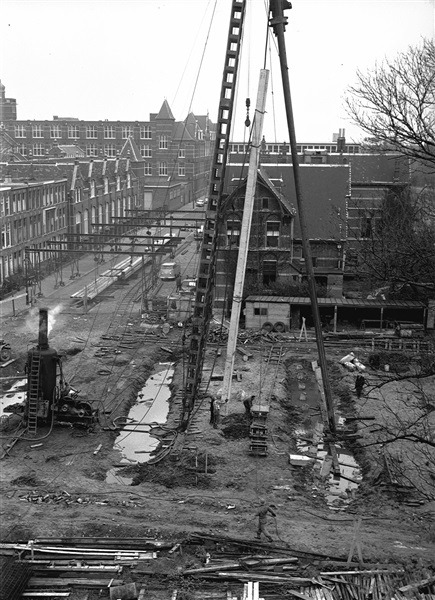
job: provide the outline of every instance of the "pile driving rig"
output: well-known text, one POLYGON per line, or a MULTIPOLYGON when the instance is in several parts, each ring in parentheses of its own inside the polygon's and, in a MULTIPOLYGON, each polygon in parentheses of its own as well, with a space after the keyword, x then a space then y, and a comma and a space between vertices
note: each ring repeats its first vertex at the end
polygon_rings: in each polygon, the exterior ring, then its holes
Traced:
POLYGON ((48 342, 48 309, 41 308, 39 312, 39 326, 38 345, 29 351, 26 364, 27 380, 27 396, 24 408, 24 417, 28 432, 32 434, 36 433, 39 422, 50 425, 63 424, 91 427, 98 421, 98 410, 93 409, 89 403, 79 398, 79 392, 71 387, 64 379, 62 368, 62 358, 55 349, 50 348, 48 342))

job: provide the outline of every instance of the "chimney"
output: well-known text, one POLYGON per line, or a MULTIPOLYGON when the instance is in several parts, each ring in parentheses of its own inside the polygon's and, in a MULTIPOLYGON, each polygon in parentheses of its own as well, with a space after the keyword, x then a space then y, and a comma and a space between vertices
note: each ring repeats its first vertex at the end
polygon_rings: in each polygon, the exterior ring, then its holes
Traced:
POLYGON ((45 350, 49 348, 48 339, 48 309, 42 307, 39 311, 39 327, 38 342, 38 346, 39 350, 45 350))

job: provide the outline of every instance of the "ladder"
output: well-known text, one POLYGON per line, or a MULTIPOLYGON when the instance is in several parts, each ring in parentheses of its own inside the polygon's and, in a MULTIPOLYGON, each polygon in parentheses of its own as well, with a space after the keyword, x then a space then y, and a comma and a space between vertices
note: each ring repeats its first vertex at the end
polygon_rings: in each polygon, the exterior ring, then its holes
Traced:
POLYGON ((193 408, 201 377, 210 320, 212 316, 213 291, 216 263, 217 235, 217 226, 224 183, 236 86, 246 4, 246 0, 241 1, 233 0, 232 5, 220 97, 215 144, 211 167, 207 207, 205 217, 204 232, 200 252, 196 293, 192 316, 192 327, 183 403, 182 429, 186 430, 193 408))
POLYGON ((27 429, 29 434, 36 434, 37 430, 37 417, 39 393, 39 380, 41 359, 41 355, 39 352, 33 351, 31 355, 29 378, 27 412, 27 429))

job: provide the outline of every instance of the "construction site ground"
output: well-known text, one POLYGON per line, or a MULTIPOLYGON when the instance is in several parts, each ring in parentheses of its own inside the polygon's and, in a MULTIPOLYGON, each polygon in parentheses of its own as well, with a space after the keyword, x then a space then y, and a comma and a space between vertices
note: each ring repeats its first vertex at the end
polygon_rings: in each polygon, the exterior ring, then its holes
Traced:
MULTIPOLYGON (((120 286, 86 313, 67 299, 45 298, 39 302, 56 316, 49 337, 50 346, 63 355, 64 375, 99 412, 99 423, 91 430, 60 426, 40 427, 35 438, 23 436, 1 459, 1 538, 3 542, 55 537, 149 537, 179 541, 196 532, 255 540, 257 528, 256 514, 261 498, 277 506, 276 526, 272 520, 269 529, 275 545, 346 558, 354 540, 355 520, 362 518, 358 541, 366 563, 417 564, 433 565, 435 553, 434 502, 409 502, 378 483, 379 453, 352 449, 364 475, 356 490, 342 494, 342 500, 333 511, 326 501, 327 487, 317 468, 290 465, 289 454, 296 452, 296 432, 309 427, 316 410, 303 407, 289 391, 299 368, 308 372, 318 355, 313 332, 308 330, 308 341, 298 339, 298 331, 268 339, 255 331, 243 346, 253 354, 247 361, 237 352, 234 369, 238 372, 230 402, 222 408, 221 421, 216 429, 210 424, 209 398, 197 399, 193 430, 180 441, 178 450, 155 464, 131 467, 123 473, 134 480, 132 484, 106 482, 107 473, 120 463, 120 453, 113 447, 117 435, 113 423, 116 417, 127 415, 139 391, 159 362, 174 362, 175 368, 167 427, 175 430, 180 420, 180 402, 189 345, 189 332, 174 325, 169 332, 159 323, 146 326, 136 303, 127 314, 118 314, 126 286, 120 286), (270 399, 268 456, 253 457, 249 452, 249 419, 245 416, 241 392, 270 399), (282 360, 268 360, 271 348, 282 348, 282 360)), ((23 373, 28 349, 37 343, 37 307, 2 321, 3 335, 12 345, 14 361, 0 372, 3 392, 23 373)), ((326 348, 336 411, 343 413, 336 390, 348 388, 347 408, 357 412, 366 403, 353 392, 353 375, 337 363, 351 348, 365 364, 368 350, 348 345, 326 348)), ((210 373, 224 373, 225 345, 219 346, 214 336, 207 348, 201 388, 204 394, 210 373)), ((19 417, 12 417, 2 432, 3 450, 12 441, 19 417)), ((207 391, 216 394, 223 381, 212 381, 207 391)), ((435 377, 428 377, 424 384, 428 390, 435 389, 435 377)), ((368 369, 366 379, 379 377, 368 369)), ((393 384, 389 394, 398 393, 393 384)))

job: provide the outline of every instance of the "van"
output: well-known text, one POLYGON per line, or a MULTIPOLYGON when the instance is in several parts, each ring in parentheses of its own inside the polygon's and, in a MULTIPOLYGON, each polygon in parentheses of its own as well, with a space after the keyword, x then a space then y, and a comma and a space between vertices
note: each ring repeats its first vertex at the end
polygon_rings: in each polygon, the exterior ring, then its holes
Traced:
POLYGON ((201 226, 195 230, 194 235, 194 239, 198 240, 202 240, 203 239, 204 231, 204 225, 201 226))
POLYGON ((174 280, 181 275, 181 271, 180 266, 177 262, 166 262, 161 264, 159 276, 161 280, 165 281, 166 280, 174 280))

